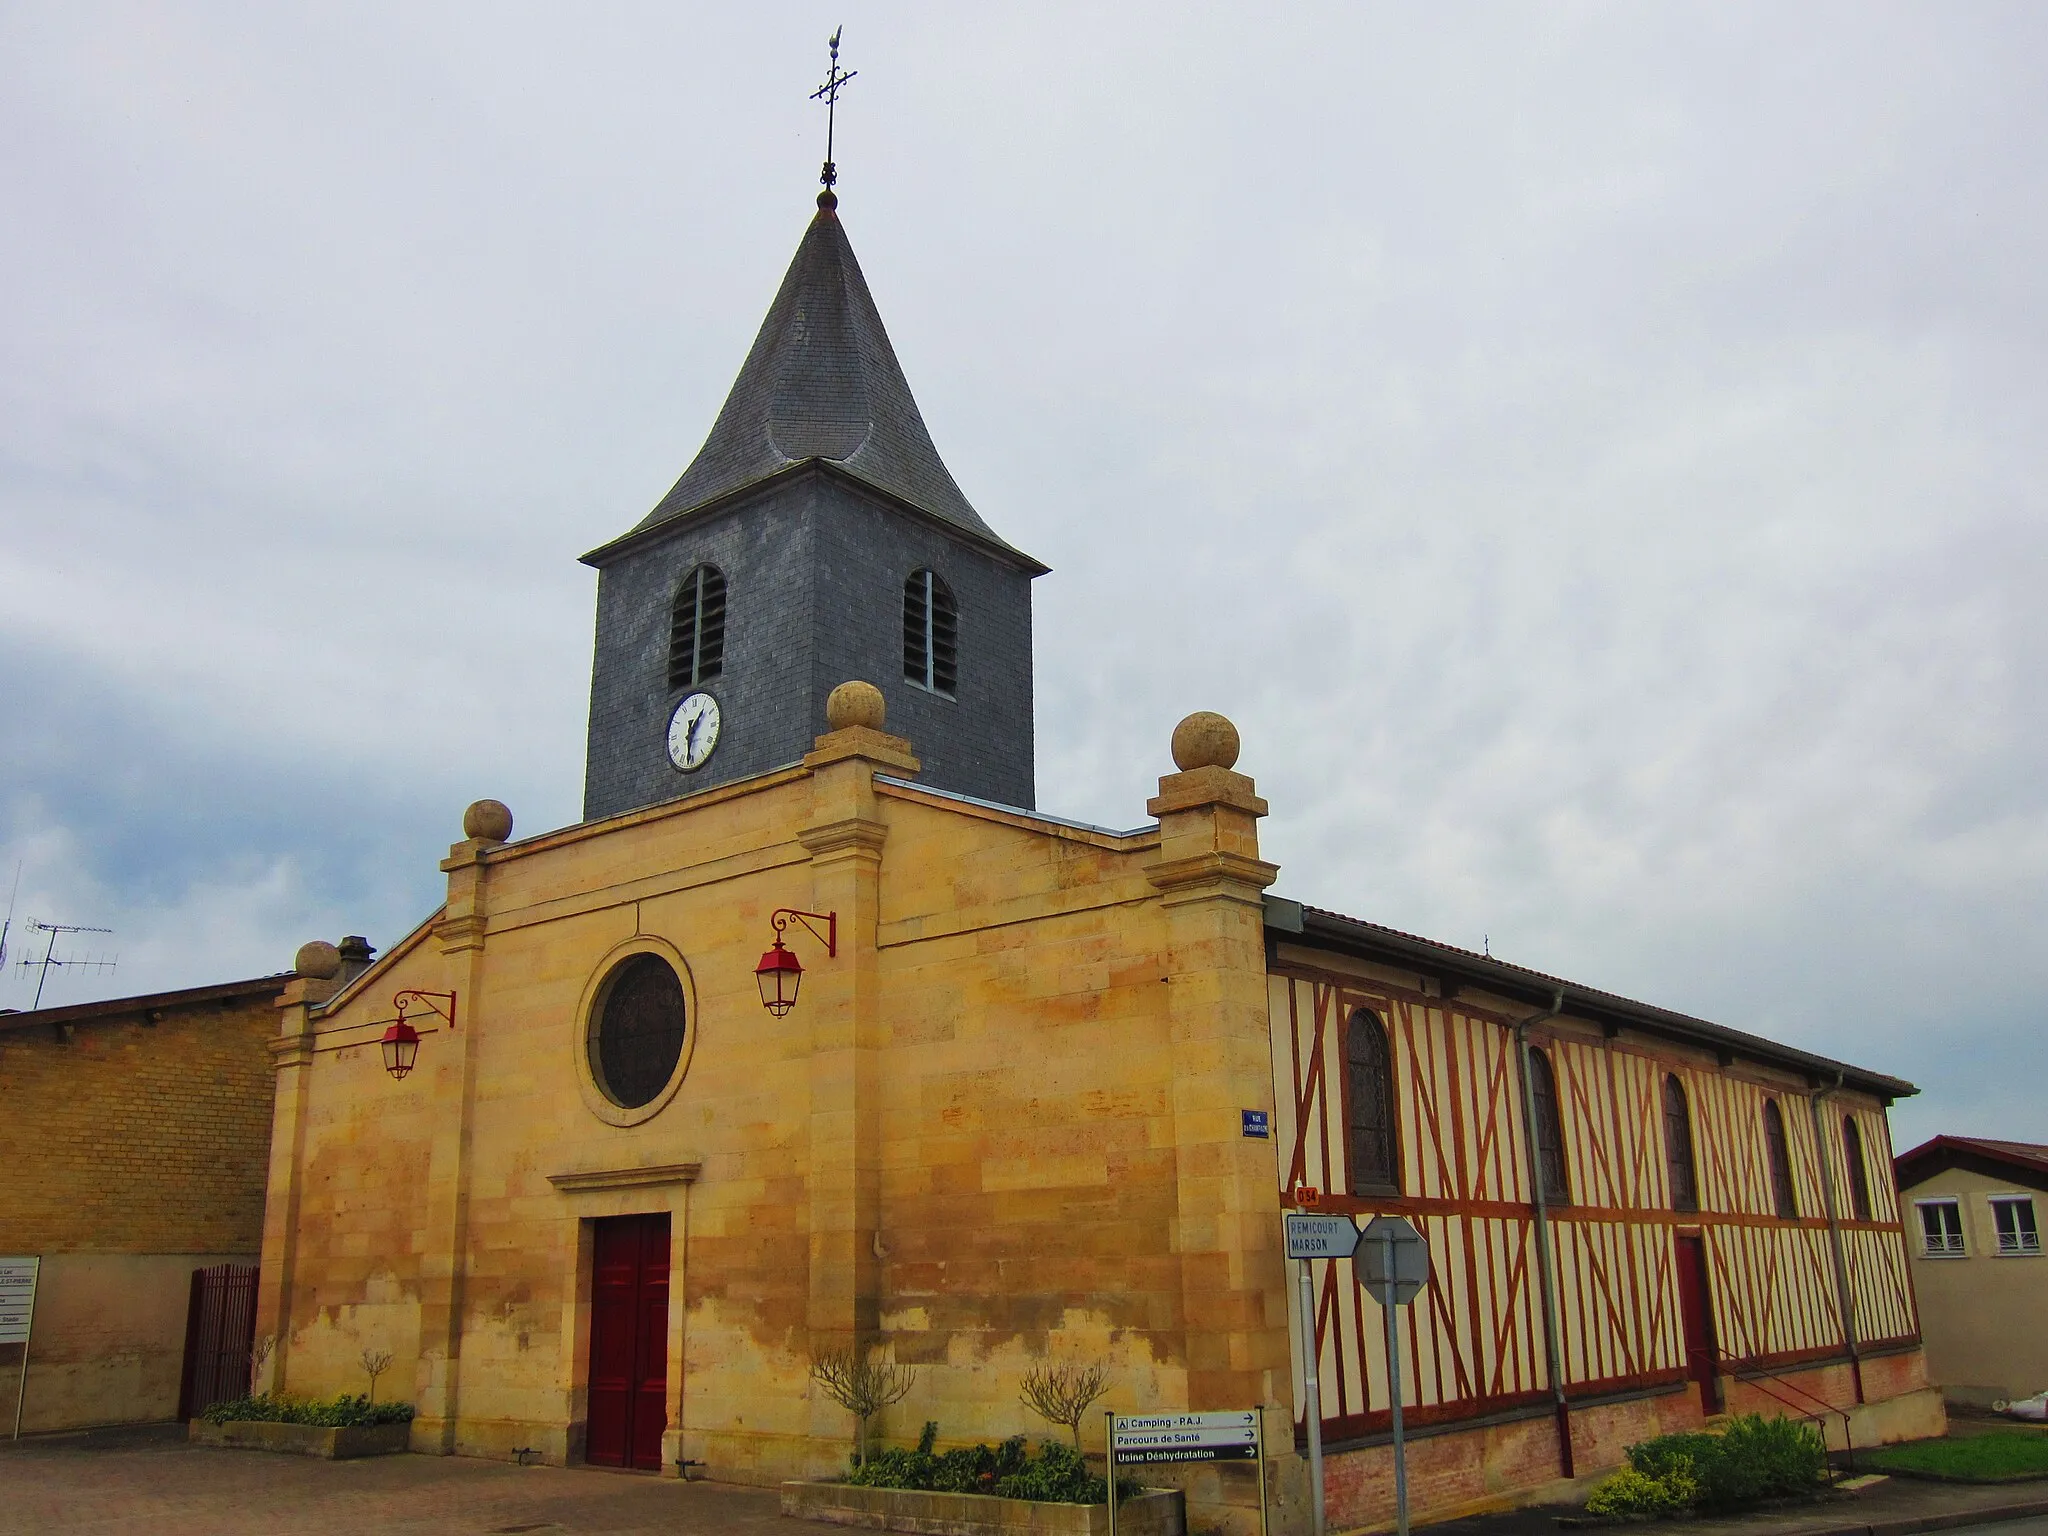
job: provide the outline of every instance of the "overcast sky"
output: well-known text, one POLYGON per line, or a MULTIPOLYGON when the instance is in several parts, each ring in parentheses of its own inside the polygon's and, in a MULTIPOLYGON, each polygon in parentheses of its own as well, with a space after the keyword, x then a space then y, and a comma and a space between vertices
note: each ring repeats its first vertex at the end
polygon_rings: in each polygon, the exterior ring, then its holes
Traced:
POLYGON ((813 209, 827 32, 846 22, 840 211, 941 453, 992 527, 1054 568, 1036 585, 1039 803, 1051 812, 1136 826, 1177 717, 1214 707, 1239 722, 1283 893, 1850 1059, 1921 1083, 1894 1118, 1901 1146, 1942 1130, 2048 1141, 2047 358, 2048 10, 2036 5, 937 6, 91 5, 0 6, 0 889, 23 867, 1 1007, 29 1003, 22 918, 108 925, 119 970, 53 974, 50 1003, 277 971, 305 939, 359 931, 384 948, 432 909, 464 803, 497 795, 528 834, 578 818, 595 575, 574 558, 640 520, 699 447, 813 209))

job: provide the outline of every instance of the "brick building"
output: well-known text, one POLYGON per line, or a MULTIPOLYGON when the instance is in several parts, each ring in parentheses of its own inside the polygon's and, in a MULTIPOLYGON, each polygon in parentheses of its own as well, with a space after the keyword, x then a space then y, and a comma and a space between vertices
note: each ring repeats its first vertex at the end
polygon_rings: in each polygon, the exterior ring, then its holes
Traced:
MULTIPOLYGON (((23 1432, 171 1418, 178 1409, 193 1271, 223 1264, 254 1265, 260 1244, 275 1074, 269 1047, 277 1027, 276 1000, 289 977, 270 977, 0 1016, 0 1254, 41 1259, 23 1408, 23 1432)), ((0 1397, 11 1429, 24 1346, 0 1344, 0 1397)))

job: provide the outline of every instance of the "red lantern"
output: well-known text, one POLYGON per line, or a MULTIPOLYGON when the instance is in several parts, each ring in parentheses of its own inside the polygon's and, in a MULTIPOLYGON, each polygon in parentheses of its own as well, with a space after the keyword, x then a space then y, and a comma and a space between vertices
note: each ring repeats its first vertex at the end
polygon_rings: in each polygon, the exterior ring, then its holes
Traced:
POLYGON ((418 1031, 402 1017, 389 1026, 381 1040, 385 1069, 396 1079, 403 1079, 412 1069, 416 1059, 420 1039, 418 1031))
POLYGON ((797 999, 802 973, 802 966, 797 956, 785 947, 778 932, 772 948, 764 953, 756 969, 757 980, 763 1005, 776 1017, 784 1017, 793 1007, 797 999))

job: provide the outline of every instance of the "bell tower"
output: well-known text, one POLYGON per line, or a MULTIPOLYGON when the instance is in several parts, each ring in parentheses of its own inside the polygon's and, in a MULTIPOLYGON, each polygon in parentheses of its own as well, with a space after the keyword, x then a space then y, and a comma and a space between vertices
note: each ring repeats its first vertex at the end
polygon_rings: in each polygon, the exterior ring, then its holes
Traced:
POLYGON ((1034 806, 1031 581, 1048 568, 998 537, 962 494, 934 447, 845 234, 829 184, 705 444, 673 487, 637 526, 582 558, 600 571, 583 809, 586 821, 611 816, 798 762, 825 727, 825 698, 838 683, 862 678, 884 691, 890 725, 914 742, 924 784, 1024 809, 1034 806))

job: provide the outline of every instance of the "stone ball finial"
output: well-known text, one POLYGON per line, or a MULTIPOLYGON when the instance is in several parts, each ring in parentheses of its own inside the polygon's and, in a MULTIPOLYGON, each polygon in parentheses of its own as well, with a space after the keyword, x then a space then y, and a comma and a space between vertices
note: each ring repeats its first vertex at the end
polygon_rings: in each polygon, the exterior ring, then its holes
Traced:
POLYGON ((506 805, 494 799, 482 799, 471 804, 465 811, 462 824, 465 838, 494 842, 504 842, 509 839, 513 825, 512 813, 506 805))
POLYGON ((1228 770, 1234 767, 1240 752, 1239 733, 1231 721, 1222 714, 1199 710, 1180 721, 1172 734, 1171 749, 1174 762, 1183 771, 1212 766, 1228 770))
POLYGON ((295 957, 294 970, 299 976, 320 980, 329 980, 338 975, 342 964, 342 957, 337 946, 327 941, 315 940, 301 946, 295 957))
POLYGON ((826 713, 829 728, 835 731, 858 727, 863 727, 879 731, 884 728, 886 713, 885 697, 877 687, 865 681, 854 680, 842 683, 833 689, 827 700, 826 713))

